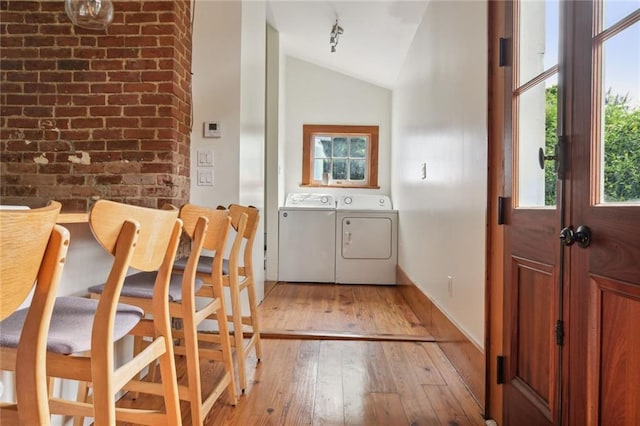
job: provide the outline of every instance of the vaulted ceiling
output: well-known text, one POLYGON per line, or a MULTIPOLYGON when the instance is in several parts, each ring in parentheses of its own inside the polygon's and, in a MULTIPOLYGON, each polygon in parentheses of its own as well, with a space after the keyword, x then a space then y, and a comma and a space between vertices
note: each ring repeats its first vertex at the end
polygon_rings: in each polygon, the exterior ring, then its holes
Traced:
POLYGON ((360 79, 384 87, 393 89, 407 52, 423 16, 428 0, 418 1, 324 1, 302 0, 293 1, 267 0, 267 21, 279 32, 281 47, 286 55, 298 58, 360 79), (335 53, 331 53, 330 32, 337 19, 344 32, 340 37, 335 53))

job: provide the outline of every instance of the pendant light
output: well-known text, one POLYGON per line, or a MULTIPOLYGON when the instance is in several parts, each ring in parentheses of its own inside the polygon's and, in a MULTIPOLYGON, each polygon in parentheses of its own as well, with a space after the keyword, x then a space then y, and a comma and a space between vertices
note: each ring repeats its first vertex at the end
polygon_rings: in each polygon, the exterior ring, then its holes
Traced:
POLYGON ((98 30, 104 30, 113 21, 114 8, 111 0, 65 0, 65 7, 66 13, 74 25, 87 29, 98 30))

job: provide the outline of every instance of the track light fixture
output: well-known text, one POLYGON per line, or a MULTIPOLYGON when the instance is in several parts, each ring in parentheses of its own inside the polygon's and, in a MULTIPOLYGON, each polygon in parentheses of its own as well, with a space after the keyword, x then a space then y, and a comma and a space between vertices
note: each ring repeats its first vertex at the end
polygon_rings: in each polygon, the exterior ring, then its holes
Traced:
POLYGON ((339 26, 337 18, 336 21, 332 28, 330 35, 330 40, 331 52, 334 53, 336 52, 336 47, 338 44, 338 39, 339 35, 343 34, 343 28, 339 26))
POLYGON ((114 8, 111 0, 65 0, 65 9, 68 16, 74 25, 85 28, 95 30, 104 30, 113 21, 114 8))

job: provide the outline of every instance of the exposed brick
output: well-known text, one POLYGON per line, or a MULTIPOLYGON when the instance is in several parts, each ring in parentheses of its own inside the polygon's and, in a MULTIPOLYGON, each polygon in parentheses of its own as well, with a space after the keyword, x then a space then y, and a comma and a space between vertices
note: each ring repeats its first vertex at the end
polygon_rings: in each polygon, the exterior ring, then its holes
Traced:
POLYGON ((155 129, 124 129, 123 134, 124 138, 131 139, 151 139, 155 138, 155 129))
POLYGON ((104 126, 104 118, 75 118, 71 120, 71 127, 74 129, 79 129, 96 128, 104 126))
POLYGON ((158 0, 117 1, 114 21, 106 31, 93 31, 73 26, 65 15, 63 1, 8 1, 0 0, 2 45, 0 52, 0 146, 1 153, 0 202, 19 201, 36 207, 53 198, 63 201, 63 209, 84 210, 100 198, 109 198, 131 204, 158 207, 168 202, 179 205, 188 199, 189 189, 190 86, 190 1, 158 0), (84 153, 89 154, 90 164, 80 164, 72 161, 84 153))
POLYGON ((98 94, 105 94, 122 93, 122 83, 95 83, 91 85, 91 93, 98 94))
POLYGON ((78 72, 74 73, 74 81, 79 82, 101 82, 106 80, 107 72, 100 72, 90 71, 88 72, 78 72))
POLYGON ((154 83, 125 83, 123 86, 123 91, 126 93, 132 92, 141 93, 155 93, 157 90, 157 85, 154 83))
POLYGON ((57 184, 62 185, 85 185, 86 183, 86 178, 85 176, 73 175, 60 175, 62 176, 57 176, 56 181, 57 184))
POLYGON ((141 82, 141 73, 138 71, 109 71, 108 74, 108 81, 113 82, 141 82))
POLYGON ((70 73, 61 71, 57 71, 53 72, 40 72, 40 82, 60 82, 62 83, 67 82, 71 82, 74 74, 70 73))
POLYGON ((118 116, 122 115, 122 107, 116 106, 101 106, 97 107, 90 107, 89 110, 90 115, 96 117, 96 116, 107 117, 114 116, 118 116))
POLYGON ((28 117, 51 117, 53 114, 53 107, 31 106, 23 108, 24 115, 28 117))

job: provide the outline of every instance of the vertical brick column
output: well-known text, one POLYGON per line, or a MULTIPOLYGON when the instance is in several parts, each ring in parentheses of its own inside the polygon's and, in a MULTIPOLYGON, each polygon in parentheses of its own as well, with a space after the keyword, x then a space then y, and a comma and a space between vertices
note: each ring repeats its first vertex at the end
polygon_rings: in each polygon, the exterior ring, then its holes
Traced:
POLYGON ((26 1, 0 0, 0 198, 3 204, 41 205, 52 198, 63 203, 63 210, 86 211, 95 200, 102 198, 151 207, 159 207, 168 202, 181 206, 189 197, 189 171, 191 108, 191 9, 189 0, 124 1, 114 0, 114 22, 105 31, 92 31, 73 26, 65 14, 63 1, 26 1))

